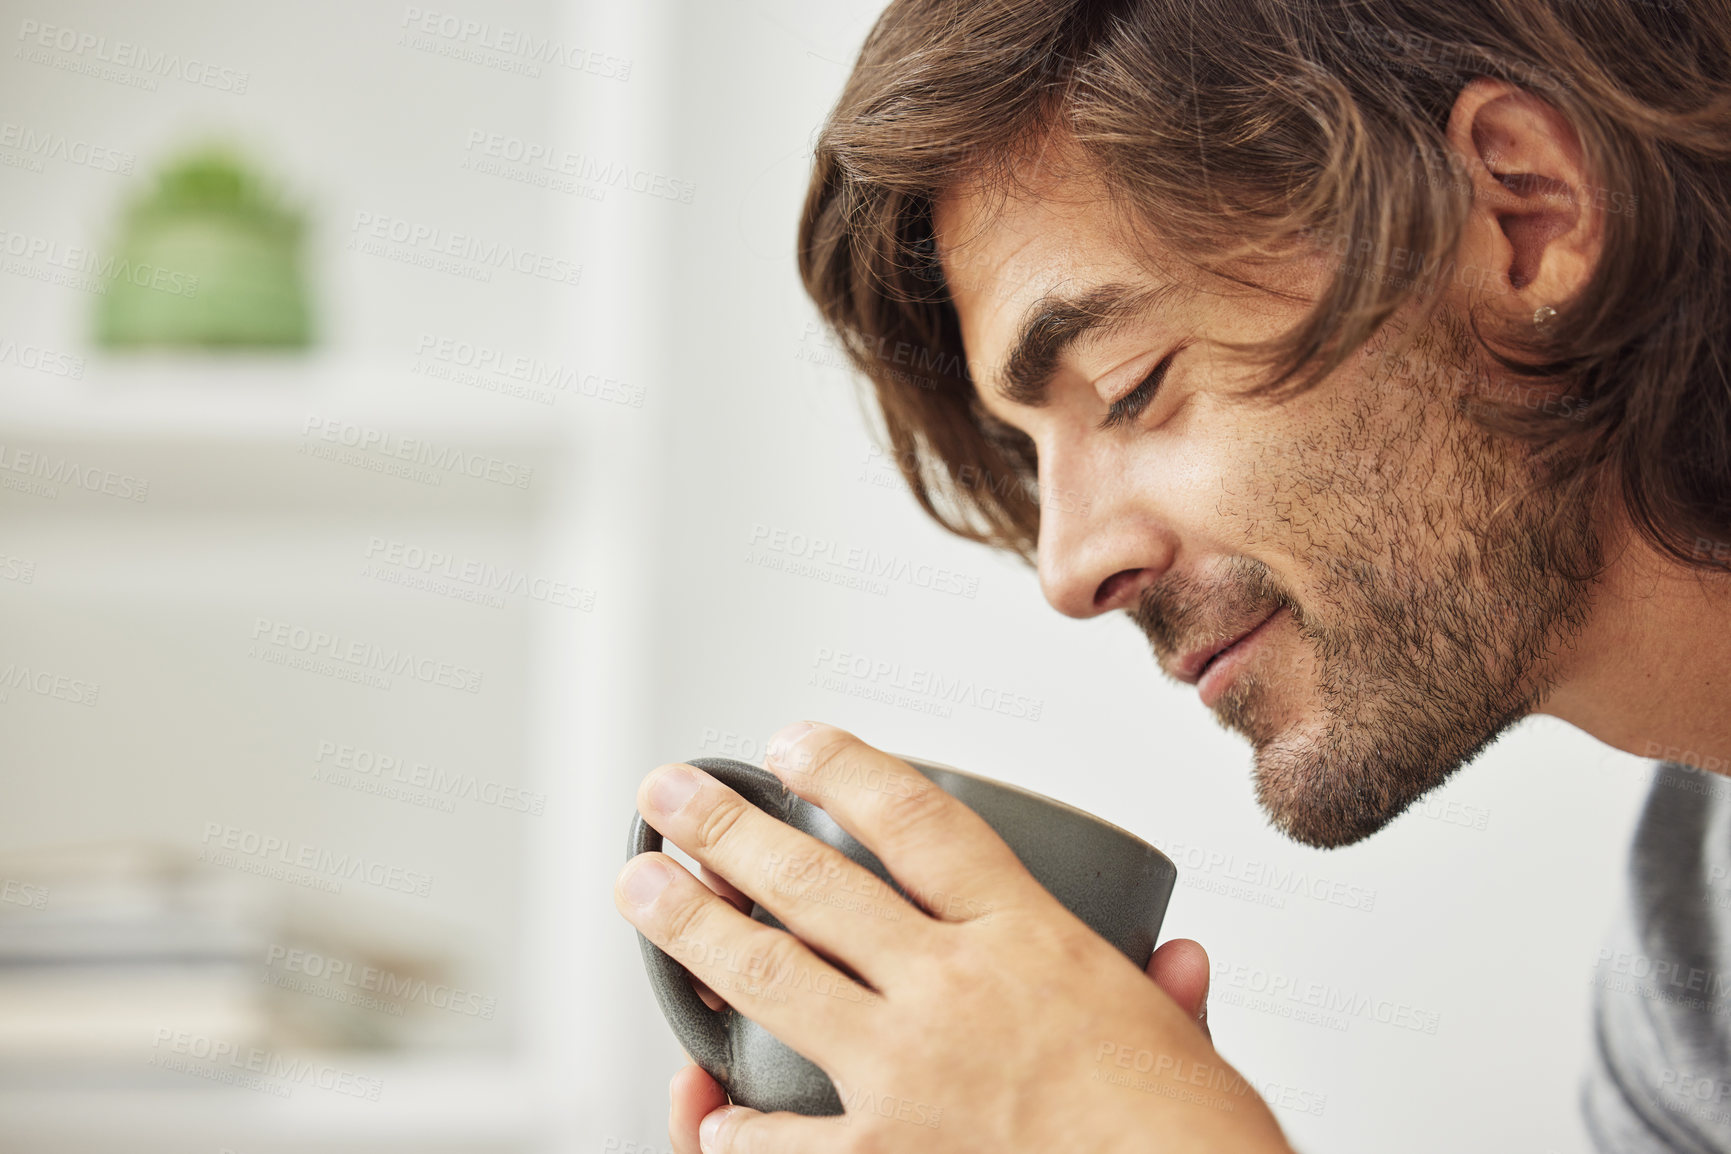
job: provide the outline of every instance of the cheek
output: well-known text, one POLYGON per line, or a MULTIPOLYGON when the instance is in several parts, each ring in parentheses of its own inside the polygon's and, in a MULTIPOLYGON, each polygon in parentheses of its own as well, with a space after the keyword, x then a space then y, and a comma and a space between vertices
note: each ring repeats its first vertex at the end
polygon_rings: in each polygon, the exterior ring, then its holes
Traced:
POLYGON ((1385 523, 1399 479, 1412 447, 1355 420, 1342 419, 1337 400, 1318 395, 1298 397, 1279 406, 1240 402, 1217 405, 1210 411, 1183 470, 1189 498, 1207 531, 1229 551, 1246 553, 1278 570, 1290 570, 1294 562, 1347 553, 1358 555, 1369 541, 1355 540, 1354 525, 1368 529, 1385 523))
POLYGON ((1195 418, 1165 426, 1138 439, 1123 465, 1125 478, 1140 501, 1152 508, 1183 544, 1184 551, 1199 556, 1245 552, 1255 511, 1266 507, 1267 495, 1251 495, 1263 482, 1268 468, 1264 450, 1222 419, 1207 403, 1191 405, 1195 418))
POLYGON ((1283 451, 1267 412, 1250 417, 1247 406, 1206 394, 1192 395, 1177 418, 1156 430, 1140 444, 1138 480, 1144 491, 1155 493, 1185 538, 1201 551, 1240 552, 1270 539, 1269 510, 1278 503, 1291 455, 1283 451))

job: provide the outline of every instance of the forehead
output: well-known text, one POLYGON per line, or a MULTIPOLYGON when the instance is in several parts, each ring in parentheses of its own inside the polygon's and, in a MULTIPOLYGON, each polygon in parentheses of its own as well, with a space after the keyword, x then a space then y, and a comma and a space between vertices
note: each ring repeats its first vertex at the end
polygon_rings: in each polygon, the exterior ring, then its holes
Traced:
POLYGON ((939 199, 933 209, 934 239, 948 289, 960 321, 964 346, 976 380, 992 379, 986 367, 1000 362, 1031 306, 1049 295, 1080 296, 1104 284, 1158 285, 1146 241, 1139 241, 1098 183, 1085 174, 1069 174, 1001 190, 966 186, 939 199))

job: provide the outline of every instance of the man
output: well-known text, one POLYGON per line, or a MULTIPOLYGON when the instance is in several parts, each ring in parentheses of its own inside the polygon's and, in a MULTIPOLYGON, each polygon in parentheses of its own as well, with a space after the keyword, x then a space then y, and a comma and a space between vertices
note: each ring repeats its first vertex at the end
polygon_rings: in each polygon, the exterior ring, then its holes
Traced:
MULTIPOLYGON (((1377 831, 1524 715, 1548 712, 1635 754, 1669 756, 1637 833, 1632 910, 1597 1001, 1598 1060, 1582 1101, 1602 1150, 1731 1150, 1731 928, 1718 895, 1731 869, 1731 798, 1714 777, 1731 753, 1731 11, 1705 3, 1659 8, 1632 0, 1456 0, 1446 5, 1300 0, 897 0, 875 28, 820 142, 799 245, 806 288, 876 389, 891 443, 919 502, 953 532, 1028 557, 1052 606, 1076 618, 1121 610, 1145 633, 1162 668, 1253 744, 1256 796, 1276 827, 1311 846, 1345 846, 1377 831)), ((940 1108, 935 1129, 859 1111, 838 1121, 737 1109, 699 1069, 674 1078, 671 1135, 679 1153, 843 1150, 1287 1150, 1277 1124, 1253 1094, 1211 1101, 1090 1080, 1102 1044, 1161 1055, 1164 1070, 1226 1070, 1205 1029, 1206 956, 1195 942, 1166 942, 1142 978, 1039 890, 989 829, 938 790, 859 790, 861 760, 895 775, 898 763, 841 730, 803 723, 777 735, 765 764, 875 850, 909 892, 968 893, 992 919, 861 918, 822 898, 848 868, 689 767, 662 767, 639 793, 647 819, 704 865, 708 887, 658 854, 634 860, 620 877, 620 910, 712 986, 723 978, 689 942, 781 972, 816 967, 879 996, 842 1000, 738 986, 717 991, 850 1088, 940 1108), (755 885, 770 854, 827 863, 799 893, 755 885), (793 931, 769 931, 741 914, 749 895, 793 931)))

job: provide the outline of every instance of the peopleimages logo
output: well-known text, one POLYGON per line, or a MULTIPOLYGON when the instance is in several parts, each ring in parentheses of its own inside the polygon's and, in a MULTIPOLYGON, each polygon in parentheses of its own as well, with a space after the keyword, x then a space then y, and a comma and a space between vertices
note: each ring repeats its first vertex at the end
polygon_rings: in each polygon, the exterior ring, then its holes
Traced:
POLYGON ((0 338, 0 365, 7 364, 53 376, 80 379, 84 376, 85 360, 76 354, 62 352, 8 338, 0 338))
POLYGON ((691 205, 695 194, 695 183, 632 166, 621 162, 500 133, 475 129, 469 131, 465 149, 471 156, 464 162, 471 170, 488 174, 502 175, 511 171, 505 165, 516 165, 524 174, 518 179, 531 184, 544 183, 544 178, 567 177, 579 183, 634 192, 654 198, 691 205))
POLYGON ((512 487, 529 488, 534 467, 450 446, 315 414, 306 418, 300 450, 303 454, 336 459, 331 453, 344 449, 378 458, 378 464, 401 463, 443 471, 424 474, 440 484, 443 474, 455 473, 512 487))
POLYGON ((7 271, 43 280, 50 279, 49 268, 73 275, 64 282, 70 287, 100 295, 107 293, 108 282, 123 279, 136 286, 188 298, 197 297, 199 282, 197 276, 142 262, 137 263, 111 255, 103 256, 88 248, 64 244, 52 238, 0 229, 0 253, 30 263, 7 267, 7 271), (93 278, 87 281, 77 280, 78 276, 93 278))
MULTIPOLYGON (((23 154, 33 160, 51 159, 81 167, 122 174, 131 174, 136 161, 134 154, 55 132, 4 121, 0 123, 0 148, 23 154)), ((35 170, 41 171, 39 162, 35 170)))
POLYGON ((522 274, 557 283, 579 285, 584 266, 564 258, 400 218, 361 210, 356 213, 346 247, 373 255, 385 256, 441 271, 458 271, 479 280, 490 280, 489 268, 507 268, 522 274), (439 257, 464 263, 469 269, 447 263, 439 264, 439 257), (381 247, 386 244, 401 246, 397 252, 381 247))
MULTIPOLYGON (((420 656, 410 651, 379 645, 264 617, 255 618, 251 639, 309 658, 321 658, 371 673, 408 676, 423 683, 473 693, 480 693, 484 674, 480 670, 420 656)), ((253 656, 264 656, 255 645, 253 656)))
POLYGON ((1220 888, 1209 883, 1238 883, 1253 890, 1266 891, 1265 896, 1278 901, 1257 903, 1283 908, 1285 896, 1298 896, 1363 912, 1373 911, 1377 894, 1375 889, 1315 875, 1306 870, 1255 859, 1241 859, 1235 854, 1194 844, 1168 841, 1154 843, 1180 867, 1181 884, 1254 900, 1260 895, 1233 893, 1230 885, 1220 888))
POLYGON ((1415 1032, 1436 1035, 1440 1025, 1440 1013, 1403 1002, 1346 989, 1324 982, 1305 980, 1252 965, 1217 961, 1212 970, 1212 989, 1220 995, 1219 1001, 1345 1031, 1351 1018, 1361 1018, 1415 1032))
POLYGON ((1731 1113, 1725 1109, 1726 1098, 1731 1095, 1731 1081, 1672 1067, 1667 1067, 1660 1071, 1658 1084, 1667 1111, 1681 1113, 1720 1126, 1731 1123, 1731 1113))
POLYGON ((940 1126, 943 1112, 942 1107, 890 1094, 883 1094, 860 1087, 848 1087, 840 1095, 847 1117, 854 1118, 869 1115, 934 1129, 940 1126))
POLYGON ((319 986, 335 983, 349 992, 381 996, 400 1008, 402 1002, 418 1003, 430 1007, 489 1020, 494 1018, 497 998, 417 977, 400 975, 372 965, 364 965, 302 949, 273 944, 266 951, 264 982, 300 992, 323 994, 323 989, 303 989, 292 980, 283 980, 289 975, 303 975, 319 986))
MULTIPOLYGON (((326 885, 316 886, 331 892, 340 892, 340 881, 355 881, 381 888, 420 897, 429 897, 432 876, 354 854, 336 852, 325 848, 209 820, 204 827, 199 859, 215 865, 239 868, 235 856, 286 869, 298 869, 338 884, 336 888, 326 885)), ((243 868, 243 872, 260 873, 258 869, 243 868)))
POLYGON ((23 449, 0 442, 0 474, 19 474, 41 484, 21 486, 9 484, 11 477, 0 478, 0 487, 25 487, 51 499, 58 495, 58 485, 137 502, 147 501, 150 481, 45 452, 23 449))
POLYGON ((363 571, 363 576, 381 576, 376 567, 388 566, 397 571, 455 583, 489 596, 510 595, 563 608, 591 611, 594 606, 596 591, 572 583, 482 561, 393 539, 371 536, 365 555, 373 569, 363 571))
POLYGON ((942 672, 825 646, 816 651, 813 674, 807 683, 855 696, 947 717, 953 705, 962 705, 1021 720, 1038 721, 1043 713, 1044 699, 1031 697, 969 678, 949 675, 942 672))
POLYGON ((447 375, 428 371, 433 364, 453 370, 469 370, 480 375, 475 381, 453 376, 458 382, 500 392, 498 386, 484 383, 489 377, 509 380, 548 394, 546 398, 527 392, 525 398, 551 405, 555 399, 551 394, 563 393, 633 408, 643 408, 645 388, 581 367, 508 351, 482 343, 422 333, 418 341, 416 370, 431 376, 447 375))
POLYGON ((538 78, 540 64, 553 64, 602 79, 628 81, 633 61, 520 29, 410 5, 405 8, 401 23, 408 47, 478 63, 490 63, 479 54, 492 53, 517 63, 524 74, 538 78))
POLYGON ((1597 953, 1591 982, 1617 992, 1632 992, 1665 1000, 1686 1000, 1692 1004, 1703 1005, 1724 1003, 1731 998, 1731 974, 1709 968, 1688 965, 1684 959, 1662 957, 1601 947, 1597 953))
POLYGON ((6 703, 14 692, 25 692, 74 704, 92 707, 97 704, 100 688, 99 684, 68 675, 9 661, 0 670, 0 703, 6 703))
MULTIPOLYGON (((48 49, 62 53, 86 67, 73 67, 70 71, 85 71, 90 65, 104 65, 143 73, 140 80, 148 80, 147 90, 155 90, 155 79, 167 78, 238 95, 245 94, 249 79, 248 73, 123 40, 111 41, 105 36, 64 26, 23 19, 16 38, 25 46, 17 54, 34 62, 63 68, 63 63, 36 51, 25 57, 25 50, 48 49)), ((105 79, 117 78, 100 73, 105 79)))
POLYGON ((366 784, 386 789, 392 784, 429 792, 431 797, 448 804, 449 799, 455 798, 493 807, 541 816, 545 809, 546 794, 405 758, 335 741, 320 740, 313 760, 328 771, 323 778, 315 770, 315 778, 326 781, 341 776, 335 783, 359 789, 366 784), (330 768, 339 771, 339 775, 329 775, 330 768))
POLYGON ((305 1058, 291 1057, 256 1047, 243 1046, 228 1040, 166 1027, 157 1028, 149 1065, 289 1097, 293 1086, 307 1084, 342 1095, 377 1101, 382 1091, 382 1080, 305 1058))
MULTIPOLYGON (((753 524, 746 543, 754 549, 786 558, 795 565, 788 570, 801 576, 797 563, 824 565, 856 575, 864 581, 902 582, 918 588, 974 599, 978 593, 979 578, 927 562, 919 562, 893 554, 882 554, 873 549, 849 545, 826 536, 799 532, 760 523, 753 524)), ((761 564, 749 553, 746 560, 761 564)))
POLYGON ((1726 758, 1688 748, 1647 740, 1640 756, 1674 763, 1702 773, 1722 775, 1717 779, 1721 781, 1729 763, 1726 758))
POLYGON ((50 896, 50 890, 46 887, 7 877, 0 886, 0 901, 19 905, 38 910, 45 908, 50 896))

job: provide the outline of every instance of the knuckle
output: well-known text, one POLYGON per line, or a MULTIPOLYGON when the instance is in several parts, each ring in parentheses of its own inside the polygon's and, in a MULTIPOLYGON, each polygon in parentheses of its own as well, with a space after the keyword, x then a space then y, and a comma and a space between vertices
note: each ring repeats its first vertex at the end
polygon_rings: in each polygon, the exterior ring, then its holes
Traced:
POLYGON ((851 752, 857 755, 857 750, 866 748, 861 740, 845 730, 826 728, 806 737, 800 744, 796 754, 794 769, 798 772, 821 777, 830 775, 845 764, 851 752))
POLYGON ((693 832, 694 848, 711 851, 723 842, 746 813, 748 805, 736 796, 727 795, 721 798, 702 816, 693 832))
POLYGON ((814 896, 825 890, 839 871, 833 851, 812 848, 802 851, 797 851, 766 861, 765 868, 766 881, 774 892, 788 898, 798 900, 814 896))
POLYGON ((952 802, 948 794, 916 771, 909 770, 904 773, 886 773, 883 788, 877 792, 879 816, 886 830, 901 836, 916 836, 943 816, 952 802))
POLYGON ((936 929, 921 939, 922 971, 920 979, 920 997, 930 1000, 931 1004, 954 1008, 966 1005, 983 992, 997 989, 1002 975, 1004 958, 975 949, 967 939, 968 935, 953 932, 957 927, 940 924, 936 929))
POLYGON ((1059 953, 1064 959, 1068 969, 1085 972, 1098 966, 1102 957, 1102 939, 1083 927, 1059 934, 1057 942, 1059 953))
POLYGON ((801 948, 792 936, 786 933, 765 928, 755 935, 746 953, 746 973, 768 987, 788 983, 798 974, 798 968, 804 963, 801 948))
POLYGON ((685 955, 695 958, 705 953, 708 944, 706 938, 710 921, 706 902, 698 895, 673 903, 662 916, 662 927, 670 953, 676 956, 685 955))
POLYGON ((1057 958, 1066 971, 1087 974, 1097 973, 1106 956, 1102 950, 1111 950, 1104 940, 1073 916, 1053 917, 1024 917, 1021 936, 1024 941, 1038 942, 1037 949, 1057 958))

